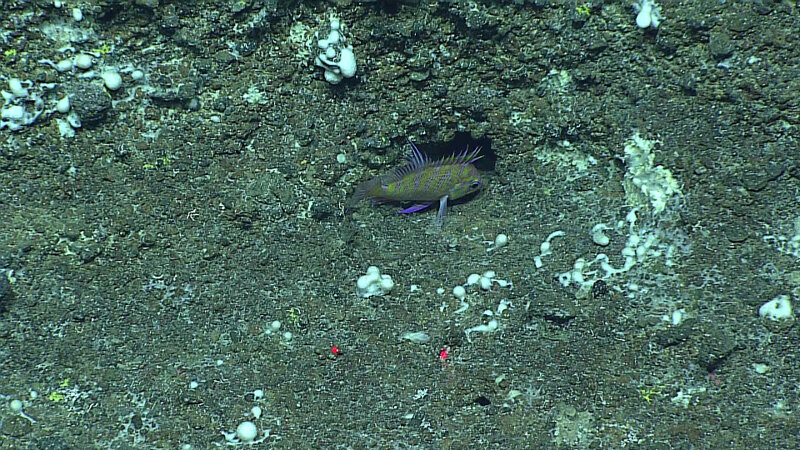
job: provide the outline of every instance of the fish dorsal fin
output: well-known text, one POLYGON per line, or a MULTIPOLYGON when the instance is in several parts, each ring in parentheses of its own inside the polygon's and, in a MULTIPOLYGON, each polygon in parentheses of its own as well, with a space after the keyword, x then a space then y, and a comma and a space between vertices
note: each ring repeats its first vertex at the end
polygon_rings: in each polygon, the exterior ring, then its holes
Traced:
POLYGON ((450 165, 462 165, 471 164, 484 156, 480 154, 481 147, 477 147, 471 152, 468 147, 461 153, 451 155, 445 158, 438 160, 431 160, 427 155, 423 154, 413 142, 409 139, 408 141, 412 148, 412 152, 407 158, 406 164, 393 170, 382 179, 383 183, 391 183, 399 180, 411 173, 423 170, 428 167, 450 165))

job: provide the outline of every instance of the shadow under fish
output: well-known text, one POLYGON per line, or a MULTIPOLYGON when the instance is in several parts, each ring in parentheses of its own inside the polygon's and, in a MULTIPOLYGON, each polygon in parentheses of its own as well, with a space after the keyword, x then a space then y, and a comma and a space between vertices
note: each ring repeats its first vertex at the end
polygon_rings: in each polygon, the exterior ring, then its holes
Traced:
POLYGON ((482 178, 473 163, 482 157, 479 147, 471 151, 467 150, 438 160, 432 160, 421 152, 414 143, 410 141, 412 152, 406 164, 391 171, 362 183, 357 187, 347 205, 345 214, 349 213, 357 203, 365 199, 386 202, 413 202, 412 206, 399 211, 400 214, 414 213, 425 209, 438 202, 439 206, 436 223, 442 225, 446 214, 448 202, 463 198, 479 191, 483 188, 482 178))

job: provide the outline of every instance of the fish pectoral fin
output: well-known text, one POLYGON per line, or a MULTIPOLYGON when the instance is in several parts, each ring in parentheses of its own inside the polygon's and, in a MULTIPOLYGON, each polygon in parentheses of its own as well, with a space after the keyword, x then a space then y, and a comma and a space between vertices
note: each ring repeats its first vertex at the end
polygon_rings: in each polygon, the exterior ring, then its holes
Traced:
POLYGON ((407 214, 417 212, 429 207, 433 204, 431 203, 424 203, 422 204, 415 204, 408 208, 402 210, 397 213, 399 214, 407 214))
POLYGON ((446 195, 439 199, 439 208, 436 220, 437 224, 441 226, 443 224, 445 215, 446 215, 447 207, 448 196, 446 195))

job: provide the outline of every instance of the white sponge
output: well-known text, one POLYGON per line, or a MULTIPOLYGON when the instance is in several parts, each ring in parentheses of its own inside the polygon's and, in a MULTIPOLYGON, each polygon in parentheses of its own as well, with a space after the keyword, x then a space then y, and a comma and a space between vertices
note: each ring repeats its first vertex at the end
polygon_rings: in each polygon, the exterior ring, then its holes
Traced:
POLYGON ((656 4, 654 0, 641 0, 640 2, 633 5, 636 12, 637 12, 636 23, 639 28, 644 29, 651 27, 657 29, 663 19, 660 13, 660 7, 656 4))
POLYGON ((382 275, 376 266, 369 266, 365 275, 361 276, 357 281, 357 295, 363 298, 368 298, 374 296, 381 296, 391 291, 394 286, 394 282, 389 275, 382 275))
POLYGON ((318 45, 320 52, 315 59, 315 64, 325 70, 324 74, 326 81, 332 84, 337 84, 345 78, 350 78, 354 76, 357 70, 356 59, 354 54, 352 45, 347 44, 345 36, 342 34, 340 20, 333 18, 330 21, 330 29, 327 38, 318 40, 318 45))
POLYGON ((767 318, 774 321, 793 319, 793 313, 790 298, 788 295, 779 295, 764 304, 759 308, 759 316, 767 318))

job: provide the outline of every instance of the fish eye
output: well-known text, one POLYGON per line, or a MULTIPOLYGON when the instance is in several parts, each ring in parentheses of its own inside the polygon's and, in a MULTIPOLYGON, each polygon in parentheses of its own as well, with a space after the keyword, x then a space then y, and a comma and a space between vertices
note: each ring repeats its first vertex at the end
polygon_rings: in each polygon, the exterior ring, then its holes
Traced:
POLYGON ((480 188, 481 185, 480 182, 476 181, 474 181, 470 186, 471 189, 476 189, 480 188))

